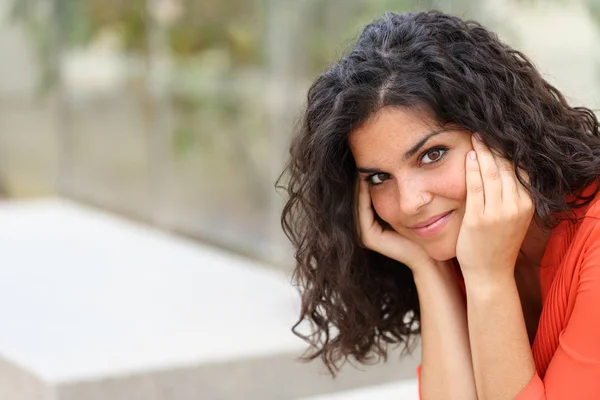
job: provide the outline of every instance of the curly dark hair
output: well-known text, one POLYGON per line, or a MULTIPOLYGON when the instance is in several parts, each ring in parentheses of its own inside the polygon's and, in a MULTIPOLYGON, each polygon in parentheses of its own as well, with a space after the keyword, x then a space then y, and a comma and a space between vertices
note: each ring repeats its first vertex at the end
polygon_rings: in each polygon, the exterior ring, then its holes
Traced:
POLYGON ((310 88, 299 131, 292 142, 289 163, 278 181, 288 197, 282 216, 282 227, 295 248, 297 265, 294 276, 302 296, 301 317, 291 330, 312 345, 302 359, 311 360, 320 357, 334 376, 343 361, 355 360, 363 364, 386 357, 388 346, 394 343, 410 353, 414 338, 420 334, 420 311, 417 292, 411 270, 400 263, 360 246, 354 215, 356 166, 347 142, 350 133, 383 107, 391 106, 426 109, 442 124, 458 125, 471 132, 479 132, 485 143, 528 173, 531 185, 518 176, 534 198, 537 221, 548 229, 557 223, 556 215, 566 215, 570 209, 589 203, 598 190, 586 198, 581 191, 600 176, 600 141, 597 118, 590 109, 570 106, 561 93, 544 79, 525 55, 501 42, 497 36, 475 21, 468 21, 436 11, 402 14, 388 13, 366 26, 349 52, 319 76, 310 88), (311 324, 311 334, 302 334, 298 328, 305 321, 311 324), (568 194, 575 194, 575 200, 568 200, 568 194))

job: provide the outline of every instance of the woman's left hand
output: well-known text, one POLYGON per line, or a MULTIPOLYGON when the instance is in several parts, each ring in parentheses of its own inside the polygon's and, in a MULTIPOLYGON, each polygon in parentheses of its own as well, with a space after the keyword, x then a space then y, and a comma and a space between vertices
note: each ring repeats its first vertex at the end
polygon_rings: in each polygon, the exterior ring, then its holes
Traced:
MULTIPOLYGON (((514 269, 518 254, 534 214, 534 203, 529 193, 518 180, 511 161, 493 154, 487 146, 473 135, 472 139, 474 150, 467 154, 466 167, 466 181, 467 193, 465 213, 457 240, 456 253, 465 281, 492 282, 508 278, 514 279, 514 269)), ((528 179, 524 172, 520 172, 524 179, 528 179)))

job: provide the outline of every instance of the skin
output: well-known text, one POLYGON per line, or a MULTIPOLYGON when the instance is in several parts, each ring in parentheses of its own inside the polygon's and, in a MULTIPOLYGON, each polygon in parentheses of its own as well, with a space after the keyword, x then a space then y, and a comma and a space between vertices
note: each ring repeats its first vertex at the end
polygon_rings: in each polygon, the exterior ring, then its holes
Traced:
POLYGON ((469 132, 455 128, 442 128, 424 113, 395 108, 384 108, 349 136, 349 144, 359 171, 377 170, 381 173, 361 172, 360 177, 368 183, 371 200, 378 215, 398 233, 423 249, 432 258, 439 261, 445 261, 456 256, 456 241, 464 214, 466 201, 465 158, 467 152, 473 149, 469 132), (431 238, 424 238, 416 234, 411 227, 432 217, 450 211, 454 211, 442 235, 431 238), (405 153, 415 144, 430 134, 440 132, 432 137, 414 154, 409 159, 404 159, 405 153), (446 146, 448 150, 436 149, 437 146, 446 146))
MULTIPOLYGON (((510 161, 500 158, 469 132, 459 128, 441 127, 423 111, 389 107, 381 110, 349 136, 349 145, 360 173, 357 194, 357 220, 362 241, 365 246, 403 263, 412 269, 422 305, 428 320, 423 321, 423 371, 433 371, 431 375, 444 376, 433 364, 436 352, 424 349, 434 347, 436 341, 451 340, 437 350, 437 357, 450 366, 453 359, 460 363, 458 370, 469 376, 455 378, 462 386, 452 388, 457 395, 468 393, 472 385, 478 399, 513 399, 536 373, 523 308, 538 297, 534 285, 519 285, 519 275, 528 282, 540 279, 528 263, 541 259, 547 238, 532 221, 534 211, 533 202, 526 190, 517 180, 510 161), (442 278, 438 271, 447 270, 448 261, 454 257, 458 260, 465 282, 467 292, 466 317, 461 313, 456 294, 447 289, 451 278, 442 278), (416 233, 413 226, 448 211, 453 211, 446 225, 435 236, 425 237, 416 233), (438 321, 447 302, 453 304, 450 310, 456 318, 446 320, 445 334, 438 321), (373 210, 394 229, 384 230, 375 219, 373 210), (416 143, 424 144, 413 155, 405 156, 416 143), (443 357, 449 347, 459 349, 451 356, 443 357), (524 262, 518 251, 529 255, 524 262), (449 293, 447 299, 438 298, 445 292, 449 293), (451 339, 445 339, 451 331, 451 339)), ((440 398, 435 391, 431 391, 431 398, 440 398)))

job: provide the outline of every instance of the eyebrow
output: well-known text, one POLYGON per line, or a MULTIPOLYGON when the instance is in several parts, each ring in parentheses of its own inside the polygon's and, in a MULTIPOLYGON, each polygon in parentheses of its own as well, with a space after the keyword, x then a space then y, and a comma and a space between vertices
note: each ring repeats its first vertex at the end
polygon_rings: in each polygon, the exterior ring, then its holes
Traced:
POLYGON ((436 130, 429 133, 421 139, 407 151, 405 153, 402 158, 404 162, 405 161, 407 160, 415 154, 426 144, 429 139, 437 135, 446 131, 446 129, 438 129, 440 130, 436 130))
MULTIPOLYGON (((415 154, 426 144, 428 140, 435 136, 439 134, 447 131, 447 129, 440 129, 438 130, 432 131, 426 135, 422 138, 416 143, 407 151, 405 153, 402 158, 403 162, 407 160, 415 154)), ((362 173, 371 173, 369 174, 377 173, 381 173, 382 171, 376 168, 369 168, 357 167, 358 171, 362 173)))

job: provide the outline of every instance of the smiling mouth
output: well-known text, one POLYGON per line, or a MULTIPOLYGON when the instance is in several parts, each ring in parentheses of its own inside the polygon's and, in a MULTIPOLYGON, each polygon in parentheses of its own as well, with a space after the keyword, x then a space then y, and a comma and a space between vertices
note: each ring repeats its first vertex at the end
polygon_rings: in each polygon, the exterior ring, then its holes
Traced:
POLYGON ((420 224, 413 226, 411 229, 417 234, 424 237, 429 237, 438 234, 447 223, 452 215, 455 210, 442 214, 420 224))
POLYGON ((433 217, 421 223, 415 225, 410 228, 412 229, 422 229, 432 225, 452 212, 453 211, 449 211, 449 212, 444 213, 433 217))

